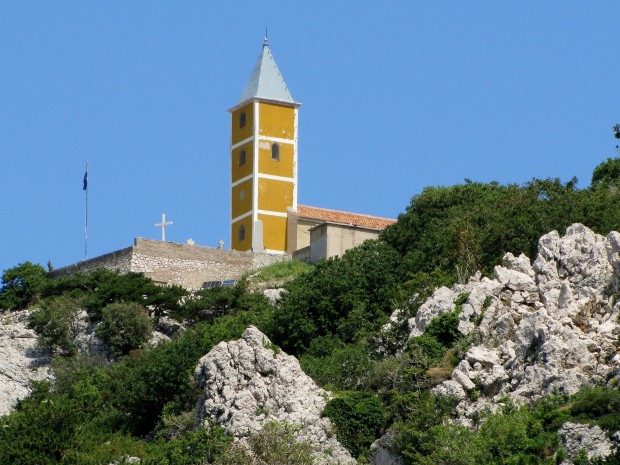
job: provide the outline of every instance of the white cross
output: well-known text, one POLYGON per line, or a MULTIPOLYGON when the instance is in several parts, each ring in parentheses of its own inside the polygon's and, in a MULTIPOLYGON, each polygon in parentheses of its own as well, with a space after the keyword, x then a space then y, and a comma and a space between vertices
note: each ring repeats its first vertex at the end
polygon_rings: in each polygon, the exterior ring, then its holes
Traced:
POLYGON ((166 242, 165 235, 165 230, 166 226, 171 225, 174 223, 172 221, 168 222, 166 222, 166 214, 162 212, 162 216, 161 223, 155 224, 155 227, 161 227, 162 236, 161 240, 166 242))

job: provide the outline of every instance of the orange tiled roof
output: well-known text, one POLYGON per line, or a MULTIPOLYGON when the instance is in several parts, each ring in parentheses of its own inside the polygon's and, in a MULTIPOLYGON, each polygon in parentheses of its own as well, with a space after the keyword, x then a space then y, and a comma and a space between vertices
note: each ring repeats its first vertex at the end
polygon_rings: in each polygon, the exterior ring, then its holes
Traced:
POLYGON ((367 215, 327 209, 302 205, 298 205, 297 213, 300 218, 318 220, 326 222, 350 225, 356 226, 369 229, 381 230, 390 225, 395 223, 395 220, 391 219, 367 215))

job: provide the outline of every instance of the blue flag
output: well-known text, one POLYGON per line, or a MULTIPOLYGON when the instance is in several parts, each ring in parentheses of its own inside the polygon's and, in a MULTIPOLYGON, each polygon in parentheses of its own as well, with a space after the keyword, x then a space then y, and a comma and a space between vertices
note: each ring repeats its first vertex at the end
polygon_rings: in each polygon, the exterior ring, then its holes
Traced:
POLYGON ((83 182, 83 190, 86 191, 88 186, 87 173, 88 175, 87 170, 84 175, 83 182))

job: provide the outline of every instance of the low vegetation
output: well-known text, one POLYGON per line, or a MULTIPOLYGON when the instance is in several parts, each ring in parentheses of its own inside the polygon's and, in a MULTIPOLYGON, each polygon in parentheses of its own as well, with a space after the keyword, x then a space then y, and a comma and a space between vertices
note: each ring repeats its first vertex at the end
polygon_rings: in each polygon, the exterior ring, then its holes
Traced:
POLYGON ((313 269, 313 265, 296 260, 286 260, 269 265, 258 270, 250 274, 247 279, 251 286, 266 287, 278 287, 287 282, 313 269))

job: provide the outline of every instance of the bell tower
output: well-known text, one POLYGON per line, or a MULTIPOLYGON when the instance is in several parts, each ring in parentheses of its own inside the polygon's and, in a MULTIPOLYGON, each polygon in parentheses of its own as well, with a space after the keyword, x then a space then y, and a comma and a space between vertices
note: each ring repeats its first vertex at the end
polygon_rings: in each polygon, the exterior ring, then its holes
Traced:
POLYGON ((229 110, 231 114, 231 249, 243 251, 250 250, 258 252, 285 253, 287 233, 287 210, 297 208, 297 127, 299 103, 295 102, 278 68, 265 38, 262 49, 239 103, 229 110))

